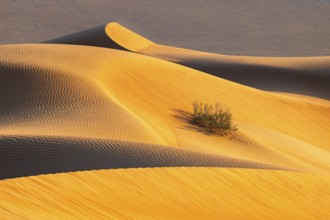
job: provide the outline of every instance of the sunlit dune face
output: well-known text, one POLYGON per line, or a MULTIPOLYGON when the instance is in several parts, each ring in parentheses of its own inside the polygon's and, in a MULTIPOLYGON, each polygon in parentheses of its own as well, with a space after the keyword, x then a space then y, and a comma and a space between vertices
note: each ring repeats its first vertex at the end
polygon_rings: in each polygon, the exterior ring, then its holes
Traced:
POLYGON ((204 168, 150 168, 146 169, 109 170, 48 175, 0 181, 0 215, 7 215, 22 216, 33 219, 40 218, 56 218, 60 216, 64 218, 94 218, 147 219, 151 216, 163 219, 199 219, 203 218, 210 219, 277 219, 281 218, 288 219, 311 219, 315 218, 326 219, 330 214, 328 209, 330 192, 329 188, 330 180, 328 175, 322 176, 298 172, 238 169, 204 168))
POLYGON ((57 45, 44 44, 0 46, 0 168, 0 217, 7 219, 21 218, 35 219, 70 218, 142 219, 151 217, 165 219, 327 219, 329 214, 330 128, 330 103, 328 99, 330 57, 283 58, 226 56, 159 45, 116 23, 111 23, 102 28, 93 29, 98 39, 110 40, 111 44, 87 41, 94 38, 93 33, 88 32, 88 36, 70 35, 70 43, 75 41, 74 36, 84 37, 89 46, 57 45), (194 101, 212 104, 219 102, 232 113, 234 123, 238 129, 228 136, 209 133, 191 121, 194 101), (105 45, 114 45, 122 50, 110 49, 105 45))

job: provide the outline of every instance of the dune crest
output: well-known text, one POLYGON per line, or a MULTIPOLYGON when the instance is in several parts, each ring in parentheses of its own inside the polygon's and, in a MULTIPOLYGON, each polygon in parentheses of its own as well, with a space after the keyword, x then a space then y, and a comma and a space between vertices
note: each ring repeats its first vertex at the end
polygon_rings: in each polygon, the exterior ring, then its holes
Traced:
POLYGON ((107 24, 103 25, 102 25, 95 27, 93 27, 89 29, 76 32, 63 36, 58 37, 48 40, 42 43, 56 44, 60 44, 81 45, 97 47, 114 48, 112 49, 126 50, 125 48, 110 39, 106 31, 107 24))
POLYGON ((219 54, 214 54, 190 50, 157 44, 145 39, 139 35, 116 23, 111 23, 107 25, 107 33, 110 39, 128 50, 155 57, 167 60, 193 68, 216 76, 264 90, 270 90, 300 94, 320 97, 321 98, 330 99, 330 72, 330 57, 263 57, 231 56, 219 54), (149 43, 140 43, 145 41, 149 43))
MULTIPOLYGON (((97 144, 92 144, 94 139, 118 140, 146 144, 160 145, 216 155, 259 164, 265 164, 265 167, 280 167, 285 169, 326 172, 330 169, 330 165, 327 159, 329 155, 328 137, 330 132, 328 127, 330 110, 329 106, 307 103, 247 87, 166 61, 129 52, 99 48, 64 45, 15 45, 1 47, 1 118, 1 134, 9 136, 34 136, 42 139, 51 136, 62 138, 71 137, 90 139, 90 147, 102 147, 97 144), (238 140, 231 140, 201 133, 184 120, 185 115, 192 111, 192 103, 196 100, 211 103, 220 101, 232 110, 235 120, 239 125, 238 140), (305 156, 299 152, 285 148, 309 150, 313 158, 305 156), (260 127, 262 132, 260 137, 254 135, 254 127, 260 127), (272 139, 262 139, 269 136, 277 137, 272 139)), ((5 150, 3 155, 16 153, 14 148, 10 152, 5 150)), ((114 167, 110 164, 103 168, 114 167)), ((222 165, 221 158, 218 165, 222 165)))
POLYGON ((107 24, 105 28, 106 34, 115 42, 122 46, 128 50, 133 51, 137 51, 154 44, 153 42, 124 27, 119 24, 115 22, 114 22, 107 24), (126 36, 128 38, 123 39, 122 36, 126 36))
POLYGON ((326 219, 329 215, 330 133, 329 71, 330 67, 330 57, 289 58, 245 57, 220 55, 182 49, 156 44, 116 23, 112 23, 52 40, 47 44, 11 45, 0 45, 0 217, 47 218, 145 218, 149 217, 175 219, 209 218, 294 219, 326 219), (231 136, 219 136, 211 134, 191 122, 192 103, 196 101, 213 104, 219 102, 231 111, 238 128, 231 136))
POLYGON ((328 85, 330 84, 330 56, 316 57, 264 57, 238 56, 208 53, 163 45, 155 43, 115 22, 108 24, 48 41, 45 43, 72 44, 94 46, 130 51, 170 61, 214 75, 229 80, 263 90, 297 94, 309 96, 313 96, 324 99, 330 99, 330 89, 328 85))

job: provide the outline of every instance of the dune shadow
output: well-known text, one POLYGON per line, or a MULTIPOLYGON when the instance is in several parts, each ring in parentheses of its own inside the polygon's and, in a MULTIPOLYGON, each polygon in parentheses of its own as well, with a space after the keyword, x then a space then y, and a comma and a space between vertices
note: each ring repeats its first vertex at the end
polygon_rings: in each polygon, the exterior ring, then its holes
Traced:
POLYGON ((179 128, 191 131, 193 131, 205 134, 206 135, 214 135, 214 134, 206 129, 195 124, 192 118, 193 118, 192 114, 188 112, 184 111, 180 109, 174 109, 171 111, 175 112, 172 114, 172 118, 173 117, 183 125, 179 127, 179 128))
POLYGON ((272 169, 284 169, 286 168, 251 161, 194 151, 172 147, 153 144, 142 143, 118 140, 88 138, 66 137, 29 136, 0 136, 0 180, 3 179, 43 174, 103 169, 128 168, 159 167, 236 167, 249 168, 272 169))
POLYGON ((220 60, 204 59, 199 58, 193 61, 183 60, 176 63, 180 64, 209 74, 215 76, 251 87, 267 91, 272 91, 293 93, 317 97, 325 99, 329 99, 330 89, 329 85, 330 79, 329 69, 326 68, 322 69, 314 70, 306 68, 305 70, 300 70, 292 68, 287 68, 275 66, 268 66, 260 64, 249 64, 236 62, 232 63, 226 63, 220 60))
POLYGON ((176 120, 182 124, 179 128, 187 130, 201 133, 205 135, 212 136, 223 137, 234 141, 243 142, 244 137, 243 139, 242 135, 237 132, 237 128, 236 127, 234 131, 226 132, 219 134, 214 133, 213 131, 207 128, 203 127, 201 127, 194 122, 193 120, 193 116, 191 113, 184 111, 180 109, 172 109, 173 113, 172 115, 176 120))
POLYGON ((115 49, 119 50, 128 51, 128 50, 115 42, 108 36, 105 30, 106 28, 106 24, 84 30, 73 33, 63 36, 52 39, 43 42, 41 43, 54 44, 61 44, 78 45, 89 46, 105 48, 115 49))

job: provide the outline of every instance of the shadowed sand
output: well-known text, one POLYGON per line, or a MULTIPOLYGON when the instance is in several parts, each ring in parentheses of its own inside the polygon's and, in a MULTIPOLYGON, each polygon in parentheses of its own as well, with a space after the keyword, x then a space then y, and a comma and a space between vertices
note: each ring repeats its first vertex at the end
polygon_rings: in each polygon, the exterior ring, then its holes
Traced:
POLYGON ((194 51, 156 44, 151 42, 142 47, 134 47, 135 40, 140 45, 140 37, 116 23, 111 23, 107 26, 109 38, 128 50, 175 62, 223 78, 236 82, 257 88, 270 91, 275 91, 295 93, 323 98, 330 99, 330 57, 314 57, 286 58, 230 56, 207 53, 194 51))
POLYGON ((271 57, 255 57, 233 56, 221 55, 189 50, 156 44, 144 38, 116 23, 109 23, 108 25, 88 30, 49 41, 51 43, 80 44, 111 48, 128 50, 174 62, 223 78, 236 82, 257 88, 270 91, 286 92, 312 96, 328 99, 330 98, 330 63, 330 57, 293 57, 289 58, 271 57), (95 41, 96 37, 99 40, 95 41))
POLYGON ((96 138, 160 145, 191 150, 226 157, 295 170, 325 171, 330 170, 328 136, 330 132, 328 127, 330 106, 324 103, 311 105, 310 103, 254 89, 211 76, 195 70, 165 61, 128 52, 92 47, 61 45, 15 45, 17 46, 1 46, 1 62, 0 89, 1 115, 0 119, 2 135, 43 137, 48 136, 81 138, 85 140, 96 138), (179 118, 184 116, 184 112, 191 113, 192 103, 196 100, 212 103, 219 100, 232 110, 235 120, 239 125, 238 137, 233 140, 205 134, 195 129, 179 118))
POLYGON ((16 217, 31 218, 144 218, 149 217, 175 219, 207 218, 211 219, 226 218, 277 219, 281 218, 324 219, 328 218, 330 155, 329 139, 330 133, 330 101, 309 96, 325 97, 327 91, 321 81, 327 82, 328 57, 312 58, 243 58, 208 54, 157 45, 117 24, 112 24, 52 41, 72 44, 76 42, 86 45, 41 44, 0 46, 0 168, 0 215, 10 218, 16 217), (222 62, 227 62, 235 82, 248 80, 235 72, 244 66, 257 88, 267 85, 269 79, 255 79, 255 68, 267 66, 266 71, 280 69, 279 77, 275 71, 269 74, 283 83, 267 89, 286 92, 284 72, 293 69, 287 75, 302 71, 292 88, 307 96, 268 92, 236 83, 178 64, 188 62, 204 66, 216 64, 212 69, 223 68, 222 62), (192 102, 197 101, 208 103, 220 102, 232 111, 234 123, 238 125, 238 131, 229 137, 220 137, 206 133, 188 121, 192 111, 192 102), (111 49, 102 47, 120 48, 125 47, 127 51, 111 49), (112 170, 95 170, 109 168, 133 168, 112 170), (26 175, 48 174, 30 178, 26 175), (90 171, 55 174, 59 172, 79 171, 90 171), (309 87, 317 85, 315 92, 309 87), (305 79, 311 84, 303 85, 305 79), (160 169, 152 167, 174 167, 160 169), (177 166, 190 166, 183 169, 177 166), (203 165, 209 168, 196 168, 203 165), (259 168, 254 170, 241 168, 259 168))
POLYGON ((133 142, 98 139, 68 138, 70 137, 28 137, 4 136, 0 138, 0 167, 2 167, 0 174, 0 179, 19 177, 42 174, 88 170, 118 168, 164 167, 178 167, 182 166, 195 167, 237 167, 267 169, 284 169, 282 168, 259 163, 215 155, 202 153, 170 147, 133 142))
POLYGON ((102 25, 100 26, 77 32, 67 35, 49 40, 48 40, 43 43, 52 43, 63 44, 82 45, 111 48, 115 49, 126 50, 126 49, 110 39, 109 38, 106 32, 106 25, 102 25))

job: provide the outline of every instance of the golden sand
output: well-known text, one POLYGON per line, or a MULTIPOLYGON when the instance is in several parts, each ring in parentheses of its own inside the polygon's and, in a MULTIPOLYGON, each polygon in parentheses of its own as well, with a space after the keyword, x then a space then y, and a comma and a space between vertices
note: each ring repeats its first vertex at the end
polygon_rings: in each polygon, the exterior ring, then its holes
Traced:
POLYGON ((121 47, 134 52, 171 61, 189 67, 242 84, 265 90, 273 90, 279 92, 296 93, 305 95, 314 96, 325 99, 330 99, 330 90, 329 86, 330 82, 329 72, 330 66, 330 56, 316 57, 265 57, 239 56, 216 54, 190 50, 155 43, 116 23, 109 23, 106 27, 106 33, 114 45, 118 45, 121 47))
POLYGON ((0 180, 0 216, 5 219, 24 218, 34 219, 93 218, 142 219, 151 217, 167 219, 220 219, 328 219, 330 214, 327 208, 330 204, 330 141, 330 103, 327 99, 315 98, 312 90, 305 89, 309 96, 269 92, 250 87, 183 66, 188 59, 201 64, 210 59, 217 64, 227 62, 234 66, 244 63, 290 69, 327 70, 329 66, 329 57, 309 58, 249 58, 224 56, 157 45, 114 22, 105 27, 106 34, 115 42, 133 52, 129 52, 103 48, 66 45, 48 45, 44 44, 0 46, 0 164, 4 168, 0 176, 15 177, 51 173, 90 170, 94 171, 64 173, 0 180), (206 134, 187 122, 194 101, 210 103, 219 102, 231 110, 238 128, 233 139, 206 134), (199 168, 190 166, 215 166, 223 168, 199 168), (105 170, 99 171, 93 169, 124 168, 132 169, 105 170), (176 166, 189 166, 182 169, 176 166), (152 168, 166 166, 170 168, 152 168))
POLYGON ((330 179, 328 175, 321 176, 305 173, 282 171, 214 168, 146 168, 144 169, 126 169, 83 172, 38 176, 0 181, 0 215, 7 214, 8 209, 13 215, 34 219, 65 219, 147 219, 151 218, 164 219, 315 219, 328 219, 330 215, 328 207, 330 194, 330 179))

